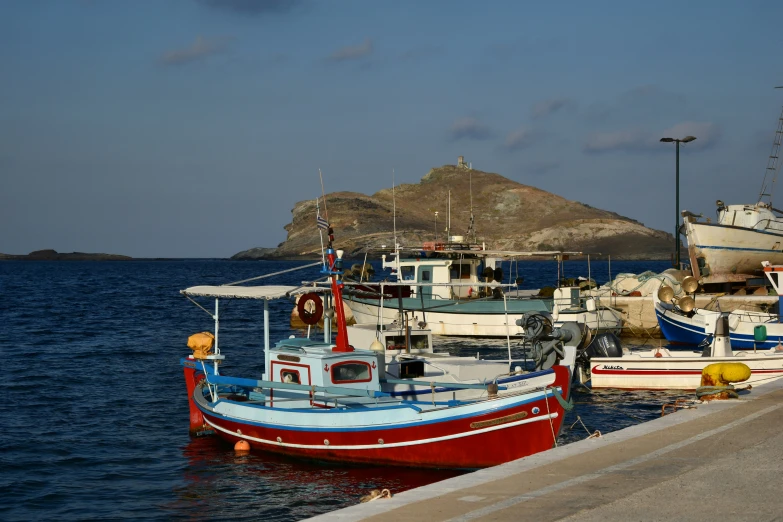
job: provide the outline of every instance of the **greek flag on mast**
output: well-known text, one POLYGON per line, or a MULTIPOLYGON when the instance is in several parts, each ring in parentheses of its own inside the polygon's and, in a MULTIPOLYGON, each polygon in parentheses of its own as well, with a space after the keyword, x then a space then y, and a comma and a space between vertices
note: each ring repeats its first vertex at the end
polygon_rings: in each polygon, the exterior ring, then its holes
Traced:
POLYGON ((324 230, 328 229, 328 224, 327 220, 322 217, 318 213, 317 218, 317 227, 324 230))

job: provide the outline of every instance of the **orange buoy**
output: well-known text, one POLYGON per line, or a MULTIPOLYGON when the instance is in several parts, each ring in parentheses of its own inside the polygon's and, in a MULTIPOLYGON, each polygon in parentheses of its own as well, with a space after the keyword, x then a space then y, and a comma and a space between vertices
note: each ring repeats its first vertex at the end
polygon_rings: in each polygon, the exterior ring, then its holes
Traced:
POLYGON ((248 442, 244 440, 240 440, 235 444, 234 449, 237 452, 249 452, 250 450, 250 446, 248 442))

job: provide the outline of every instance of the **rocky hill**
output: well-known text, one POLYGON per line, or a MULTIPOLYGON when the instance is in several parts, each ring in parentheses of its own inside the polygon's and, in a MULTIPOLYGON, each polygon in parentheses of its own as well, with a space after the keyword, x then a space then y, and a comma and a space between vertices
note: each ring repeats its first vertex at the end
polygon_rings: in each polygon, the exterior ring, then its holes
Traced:
MULTIPOLYGON (((509 250, 563 250, 607 254, 618 259, 668 259, 673 249, 673 238, 671 234, 651 229, 632 219, 558 196, 531 186, 523 185, 496 174, 448 165, 431 170, 418 184, 406 184, 395 187, 397 235, 400 244, 414 246, 435 239, 435 211, 439 212, 437 224, 440 241, 444 240, 447 221, 448 195, 451 190, 451 235, 467 236, 470 218, 471 184, 476 240, 486 243, 487 248, 509 250)), ((392 189, 388 188, 369 196, 352 192, 339 192, 326 195, 330 223, 334 228, 339 245, 349 257, 356 257, 366 249, 393 245, 393 212, 392 189)), ((315 200, 298 202, 292 211, 293 219, 286 227, 288 238, 275 249, 253 249, 234 255, 235 259, 285 258, 308 257, 320 254, 320 243, 315 221, 316 211, 315 200)))

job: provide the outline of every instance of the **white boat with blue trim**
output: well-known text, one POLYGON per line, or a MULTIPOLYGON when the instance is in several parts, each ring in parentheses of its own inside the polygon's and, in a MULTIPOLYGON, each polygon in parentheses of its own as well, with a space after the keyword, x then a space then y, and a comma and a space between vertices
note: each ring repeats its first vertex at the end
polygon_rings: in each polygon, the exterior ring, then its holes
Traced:
POLYGON ((783 218, 776 215, 770 204, 764 202, 748 205, 724 205, 722 201, 718 201, 717 222, 701 221, 700 217, 683 210, 684 223, 683 227, 687 241, 692 273, 702 284, 733 282, 741 282, 757 275, 762 261, 768 261, 774 264, 783 264, 783 218))
MULTIPOLYGON (((663 285, 653 295, 654 310, 663 335, 671 344, 698 345, 704 342, 710 335, 710 326, 721 313, 720 309, 712 310, 695 307, 693 298, 687 295, 675 297, 671 287, 663 285)), ((729 336, 732 347, 739 350, 768 349, 777 347, 783 340, 783 325, 778 314, 744 310, 735 310, 727 313, 729 336)), ((768 277, 775 272, 768 266, 762 269, 768 277)), ((696 284, 694 278, 688 277, 683 282, 683 287, 692 282, 696 284)), ((694 286, 688 291, 696 290, 694 286)))
POLYGON ((783 141, 783 112, 781 110, 757 204, 725 205, 722 200, 717 201, 717 220, 713 224, 709 218, 700 222, 701 216, 683 210, 682 214, 684 223, 681 229, 685 233, 693 276, 702 284, 736 282, 743 282, 755 275, 764 260, 776 266, 783 263, 783 212, 773 207, 772 203, 777 175, 781 164, 780 158, 783 141))
POLYGON ((390 270, 395 283, 407 283, 402 288, 382 283, 368 283, 356 291, 346 293, 346 302, 358 324, 379 324, 393 321, 401 309, 414 315, 417 322, 423 322, 435 335, 491 337, 519 336, 525 331, 514 322, 526 312, 551 313, 556 327, 566 322, 585 324, 594 332, 621 332, 623 319, 619 311, 601 304, 595 297, 581 295, 579 288, 565 287, 555 289, 553 297, 510 297, 504 294, 504 274, 497 260, 504 259, 529 258, 533 256, 564 256, 563 252, 520 252, 484 250, 482 246, 435 243, 426 243, 422 249, 397 249, 388 260, 386 255, 382 255, 382 268, 390 270))

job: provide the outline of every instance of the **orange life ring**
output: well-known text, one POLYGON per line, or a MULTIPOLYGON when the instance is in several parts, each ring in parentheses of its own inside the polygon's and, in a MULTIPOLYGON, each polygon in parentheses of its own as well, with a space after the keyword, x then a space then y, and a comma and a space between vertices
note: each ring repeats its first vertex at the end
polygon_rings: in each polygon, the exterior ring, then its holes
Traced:
POLYGON ((323 304, 321 298, 315 293, 308 293, 302 295, 299 299, 297 305, 297 310, 300 318, 306 325, 316 325, 322 317, 323 313, 323 304), (314 310, 310 311, 307 306, 311 301, 314 306, 314 310))

